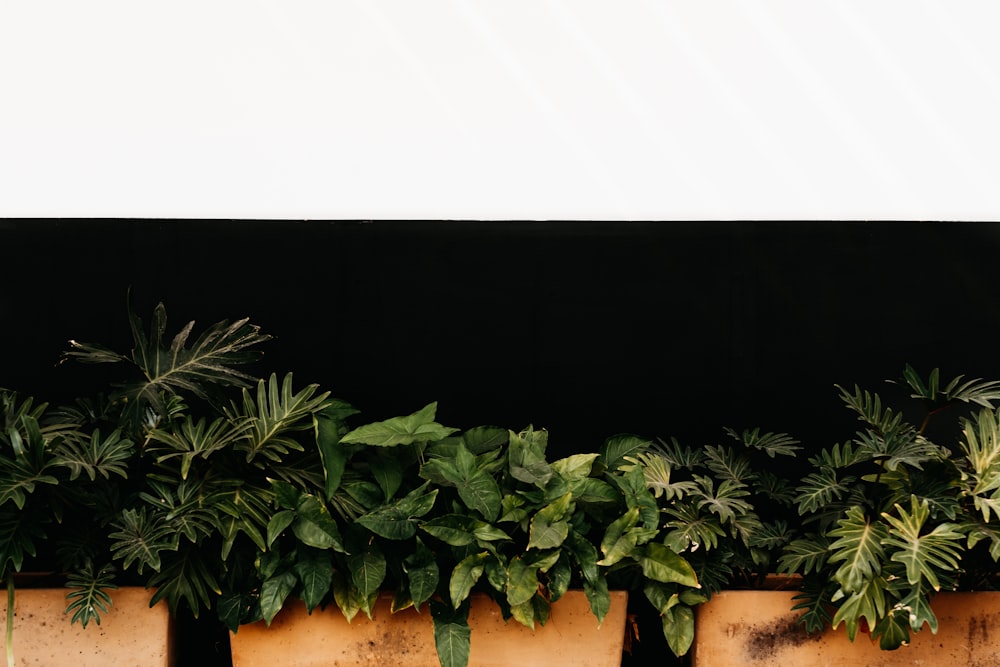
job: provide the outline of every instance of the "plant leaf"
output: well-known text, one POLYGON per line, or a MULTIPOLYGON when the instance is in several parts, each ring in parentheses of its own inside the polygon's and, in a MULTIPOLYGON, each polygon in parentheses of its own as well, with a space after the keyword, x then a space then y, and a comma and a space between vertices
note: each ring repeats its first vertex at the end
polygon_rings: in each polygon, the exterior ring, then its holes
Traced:
POLYGON ((416 412, 404 417, 397 417, 359 427, 344 435, 340 442, 345 444, 354 443, 386 447, 438 440, 445 438, 458 430, 440 425, 434 421, 437 405, 435 401, 416 412))

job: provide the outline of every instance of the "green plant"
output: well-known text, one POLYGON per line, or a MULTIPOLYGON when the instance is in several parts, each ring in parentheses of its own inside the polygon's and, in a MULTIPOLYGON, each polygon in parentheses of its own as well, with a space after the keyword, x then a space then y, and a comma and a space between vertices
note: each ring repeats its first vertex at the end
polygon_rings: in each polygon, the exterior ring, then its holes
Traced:
POLYGON ((122 380, 57 408, 0 390, 0 571, 13 595, 13 575, 23 569, 52 571, 69 587, 66 610, 72 621, 100 623, 119 582, 138 583, 151 589, 151 605, 163 600, 175 614, 184 605, 195 615, 211 608, 233 632, 243 623, 263 618, 270 622, 290 597, 300 598, 310 610, 334 603, 348 619, 371 610, 379 591, 393 591, 395 609, 429 606, 442 665, 459 667, 467 662, 471 640, 467 620, 471 593, 488 594, 507 617, 530 627, 547 622, 550 606, 572 586, 584 589, 596 618, 603 619, 609 604, 609 585, 643 586, 663 598, 673 586, 698 587, 697 576, 685 560, 654 540, 659 512, 639 470, 608 466, 604 453, 578 454, 553 461, 546 459, 547 431, 530 427, 518 432, 489 425, 462 431, 436 423, 436 403, 410 415, 349 427, 358 410, 312 384, 296 390, 291 373, 259 379, 239 369, 260 357, 258 346, 270 339, 246 320, 217 322, 196 336, 193 321, 166 340, 167 314, 162 304, 155 309, 149 328, 129 309, 133 348, 125 354, 97 344, 72 341, 64 360, 88 364, 111 364, 122 380))
POLYGON ((312 384, 295 392, 291 374, 259 381, 238 368, 259 358, 256 346, 270 339, 246 320, 217 322, 195 337, 192 321, 166 342, 166 314, 162 304, 156 308, 148 333, 135 313, 129 312, 133 343, 130 353, 119 353, 99 345, 72 341, 66 360, 123 366, 123 382, 56 408, 0 390, 0 573, 11 587, 14 574, 25 569, 59 572, 70 589, 67 612, 73 621, 98 623, 118 582, 140 583, 154 589, 151 604, 164 598, 174 613, 185 603, 196 616, 201 609, 214 608, 224 586, 234 586, 242 575, 240 555, 262 548, 272 499, 271 479, 297 480, 301 475, 322 474, 313 433, 316 415, 332 402, 312 384))
POLYGON ((898 648, 926 624, 934 632, 939 625, 930 602, 939 590, 994 588, 1000 545, 1000 412, 994 406, 1000 399, 1000 382, 956 378, 942 385, 936 368, 925 381, 907 364, 901 381, 892 383, 910 393, 904 408, 893 408, 879 395, 856 386, 851 390, 838 386, 841 401, 858 416, 862 428, 848 441, 832 445, 809 459, 812 469, 797 488, 796 505, 805 534, 789 543, 779 561, 780 572, 801 574, 804 578, 796 609, 803 610, 802 621, 811 632, 843 623, 852 641, 859 631, 870 632, 884 650, 898 648), (950 411, 958 418, 945 424, 939 420, 950 411))
POLYGON ((436 423, 436 403, 414 413, 349 429, 346 422, 354 411, 342 403, 325 411, 319 422, 318 441, 326 474, 310 488, 274 481, 275 510, 268 524, 267 547, 256 562, 260 585, 232 595, 227 604, 229 626, 262 618, 270 622, 291 597, 300 598, 310 610, 333 601, 348 620, 360 612, 369 614, 380 590, 394 592, 393 611, 413 606, 431 608, 439 659, 444 667, 466 665, 471 640, 468 624, 469 596, 477 590, 493 599, 505 616, 530 627, 547 622, 550 606, 572 586, 584 588, 596 618, 603 619, 609 604, 609 576, 623 560, 641 561, 650 578, 697 584, 688 564, 668 551, 644 549, 657 530, 645 488, 635 486, 635 476, 609 474, 598 454, 578 454, 551 462, 546 459, 547 431, 530 428, 518 432, 496 427, 478 427, 462 432, 436 423))
POLYGON ((792 482, 784 475, 800 446, 787 434, 725 429, 727 441, 694 450, 675 441, 655 441, 628 434, 607 439, 601 452, 608 465, 631 480, 636 497, 645 489, 649 492, 646 510, 652 513, 647 522, 659 529, 646 550, 657 550, 689 562, 695 573, 697 586, 688 581, 662 582, 640 577, 648 572, 626 567, 622 576, 640 576, 639 584, 649 602, 659 611, 668 645, 677 657, 687 654, 694 636, 694 608, 723 588, 757 586, 772 572, 783 547, 795 537, 792 482))

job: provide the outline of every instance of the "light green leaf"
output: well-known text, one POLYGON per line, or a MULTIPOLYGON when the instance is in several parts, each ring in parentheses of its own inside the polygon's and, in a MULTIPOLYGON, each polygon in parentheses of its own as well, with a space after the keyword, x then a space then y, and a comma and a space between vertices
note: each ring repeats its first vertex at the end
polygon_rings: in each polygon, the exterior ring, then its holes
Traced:
POLYGON ((511 606, 520 605, 530 601, 538 590, 539 584, 537 576, 538 568, 530 565, 521 557, 511 559, 508 569, 507 600, 511 606))
POLYGON ((609 566, 613 565, 632 553, 636 546, 638 533, 634 529, 638 522, 640 514, 638 507, 633 507, 620 517, 608 525, 601 543, 601 551, 605 557, 597 564, 603 566, 609 566))
POLYGON ((438 440, 445 438, 458 430, 434 422, 437 404, 435 401, 416 412, 404 417, 397 417, 359 427, 349 432, 341 438, 341 443, 356 443, 386 447, 438 440))
POLYGON ((554 502, 539 510, 531 520, 528 548, 548 549, 560 546, 565 540, 569 532, 569 522, 563 518, 571 511, 572 503, 572 493, 567 493, 554 502))
POLYGON ((456 610, 468 597, 472 589, 483 573, 488 553, 484 552, 468 556, 458 563, 452 572, 449 584, 449 592, 453 606, 456 610))
POLYGON ((656 543, 651 543, 644 546, 639 560, 644 576, 655 581, 666 583, 675 583, 694 588, 700 588, 697 576, 690 564, 686 560, 664 545, 656 543))
POLYGON ((833 576, 846 592, 851 593, 862 590, 870 580, 880 573, 884 556, 883 544, 888 536, 888 531, 882 524, 871 522, 858 505, 847 509, 846 517, 838 521, 838 527, 830 531, 829 535, 838 539, 829 546, 832 552, 828 561, 832 563, 844 561, 833 576))
POLYGON ((693 642, 694 634, 694 611, 686 605, 677 605, 667 610, 661 617, 661 621, 664 635, 671 650, 678 657, 683 656, 688 652, 693 642))

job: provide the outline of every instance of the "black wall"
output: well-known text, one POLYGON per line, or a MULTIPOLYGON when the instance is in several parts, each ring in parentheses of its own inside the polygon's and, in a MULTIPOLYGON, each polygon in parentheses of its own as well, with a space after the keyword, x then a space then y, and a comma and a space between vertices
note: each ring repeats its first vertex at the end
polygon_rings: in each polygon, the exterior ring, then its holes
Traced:
MULTIPOLYGON (((834 383, 891 390, 882 380, 897 377, 907 361, 924 373, 939 365, 943 374, 1000 379, 996 339, 1000 326, 1000 225, 963 223, 573 222, 339 222, 0 220, 0 385, 54 400, 70 399, 108 369, 56 363, 70 338, 129 349, 126 293, 146 322, 158 300, 166 303, 171 335, 192 318, 201 326, 248 316, 273 337, 257 373, 294 371, 299 383, 318 382, 374 420, 411 412, 437 399, 439 421, 461 428, 490 422, 513 429, 532 424, 549 428, 552 456, 597 449, 606 436, 626 430, 700 446, 721 439, 723 426, 791 432, 813 448, 849 439, 856 423, 837 400, 834 383)), ((673 664, 654 616, 639 614, 642 641, 626 665, 673 664)), ((188 649, 194 652, 226 641, 221 627, 181 620, 205 635, 188 649)))
POLYGON ((488 422, 511 428, 548 427, 553 454, 595 450, 608 435, 626 430, 701 445, 720 438, 723 426, 786 431, 817 447, 850 437, 854 421, 837 402, 834 383, 884 389, 883 380, 897 377, 907 361, 924 373, 939 365, 943 373, 1000 379, 996 339, 1000 326, 1000 226, 968 223, 670 222, 341 222, 0 220, 0 385, 51 398, 73 395, 89 377, 78 367, 54 365, 69 338, 129 348, 126 292, 146 321, 157 301, 165 302, 173 333, 191 318, 200 325, 248 316, 273 336, 258 373, 294 371, 300 383, 318 382, 375 419, 411 412, 436 399, 440 421, 461 428, 488 422))

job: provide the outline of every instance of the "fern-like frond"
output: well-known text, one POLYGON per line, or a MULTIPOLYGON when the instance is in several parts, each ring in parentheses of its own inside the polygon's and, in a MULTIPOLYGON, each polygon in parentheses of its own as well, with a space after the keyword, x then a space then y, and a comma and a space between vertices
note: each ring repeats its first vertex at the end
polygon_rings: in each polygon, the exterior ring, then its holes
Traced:
POLYGON ((668 462, 673 469, 696 470, 704 462, 704 454, 702 450, 683 445, 675 438, 671 438, 669 442, 659 439, 649 445, 650 449, 658 454, 668 462))
POLYGON ((646 452, 631 456, 626 456, 623 460, 641 466, 646 486, 653 491, 655 497, 668 501, 677 498, 683 498, 685 494, 691 493, 697 489, 697 485, 691 480, 676 481, 672 480, 672 469, 669 461, 660 454, 655 452, 646 452))
POLYGON ((792 574, 798 573, 806 576, 812 572, 820 572, 824 566, 830 554, 830 541, 825 535, 811 534, 807 536, 793 540, 784 548, 778 562, 777 573, 792 574))
POLYGON ((741 485, 749 485, 757 477, 751 467, 749 459, 744 455, 731 447, 715 446, 708 445, 704 449, 706 457, 705 465, 721 480, 728 480, 741 485))
POLYGON ((72 613, 71 623, 80 622, 85 629, 91 620, 100 626, 102 613, 108 613, 112 604, 111 597, 108 591, 118 589, 114 582, 116 570, 112 565, 108 564, 95 571, 93 563, 87 562, 84 567, 68 576, 67 587, 73 590, 65 596, 69 602, 66 611, 67 615, 72 613))
POLYGON ((119 519, 113 523, 114 531, 110 533, 111 547, 114 557, 123 561, 123 568, 128 569, 134 561, 137 565, 137 571, 141 574, 146 567, 158 572, 161 567, 161 552, 177 550, 177 534, 172 527, 146 508, 124 510, 119 519))
POLYGON ((850 486, 856 479, 851 476, 839 477, 837 472, 834 468, 824 466, 802 478, 804 483, 795 489, 798 493, 795 500, 800 515, 813 513, 843 498, 848 491, 850 486))
POLYGON ((37 544, 41 544, 47 538, 42 522, 44 518, 25 511, 11 511, 10 509, 0 512, 0 574, 7 575, 12 571, 19 572, 26 556, 35 556, 37 552, 37 544))
POLYGON ((213 453, 229 448, 235 448, 235 443, 246 436, 251 426, 247 421, 235 423, 227 419, 220 417, 209 423, 204 419, 195 420, 188 414, 179 424, 172 424, 170 430, 159 428, 150 431, 148 435, 149 443, 148 451, 157 456, 157 463, 161 464, 177 459, 179 463, 179 473, 182 480, 187 478, 193 461, 197 458, 208 459, 213 453))
POLYGON ((759 427, 752 430, 744 430, 741 434, 727 427, 725 431, 728 435, 748 448, 755 449, 765 452, 769 457, 774 458, 779 455, 788 456, 793 456, 803 448, 799 446, 799 441, 784 433, 761 433, 759 427))
POLYGON ((313 419, 327 404, 329 392, 317 393, 318 384, 308 385, 297 393, 293 393, 292 374, 288 372, 279 388, 276 374, 271 375, 268 382, 258 381, 256 397, 244 388, 243 393, 242 412, 234 407, 227 411, 233 421, 248 420, 247 436, 239 446, 245 453, 248 462, 259 456, 278 462, 290 450, 302 450, 303 446, 291 434, 311 430, 314 426, 313 419))
POLYGON ((190 544, 179 557, 171 559, 167 566, 152 577, 149 582, 149 587, 157 589, 150 601, 151 606, 162 600, 167 600, 171 613, 176 615, 182 603, 186 602, 197 619, 200 608, 212 608, 214 599, 221 595, 221 588, 212 573, 212 569, 205 563, 203 553, 196 547, 190 544))
POLYGON ((74 437, 63 437, 55 450, 54 464, 69 468, 71 481, 84 474, 93 482, 99 476, 109 480, 113 474, 127 479, 128 463, 134 451, 133 441, 123 437, 119 430, 112 431, 107 437, 102 439, 100 429, 95 429, 89 437, 78 438, 74 437))
POLYGON ((902 415, 887 407, 883 407, 880 396, 863 389, 855 385, 853 393, 839 385, 835 385, 839 391, 841 400, 852 410, 857 413, 859 419, 871 429, 881 434, 890 433, 905 425, 902 421, 902 415))
POLYGON ((8 455, 0 455, 0 506, 11 500, 19 509, 23 508, 29 495, 34 492, 36 484, 57 485, 59 480, 52 474, 53 460, 47 440, 34 417, 25 415, 20 418, 21 428, 10 428, 7 433, 12 452, 8 455))
POLYGON ((681 503, 675 503, 664 509, 664 513, 673 518, 664 523, 665 534, 663 542, 677 553, 700 550, 712 550, 718 546, 720 537, 725 537, 727 533, 716 516, 699 512, 697 506, 681 503))
POLYGON ((829 448, 825 448, 821 450, 814 456, 807 459, 813 468, 825 467, 836 469, 846 468, 868 459, 865 455, 855 448, 851 442, 846 442, 842 443, 838 443, 829 448))
POLYGON ((754 508, 744 498, 750 495, 745 485, 731 479, 724 479, 716 487, 711 477, 705 476, 696 476, 695 481, 699 484, 698 503, 699 507, 719 516, 723 524, 735 521, 737 515, 749 513, 754 508))
POLYGON ((164 395, 187 392, 203 399, 209 398, 209 386, 247 386, 255 378, 233 367, 251 362, 259 358, 259 352, 249 349, 271 338, 260 333, 258 326, 249 324, 248 318, 231 323, 224 320, 212 325, 192 341, 190 340, 195 322, 191 321, 178 332, 167 346, 163 342, 167 319, 165 308, 162 303, 156 307, 148 334, 144 331, 142 321, 130 308, 129 316, 134 346, 130 358, 98 345, 70 341, 71 350, 64 353, 64 358, 72 358, 85 363, 115 363, 130 360, 144 376, 144 381, 127 386, 125 393, 133 410, 141 411, 144 405, 149 404, 162 413, 164 395))

